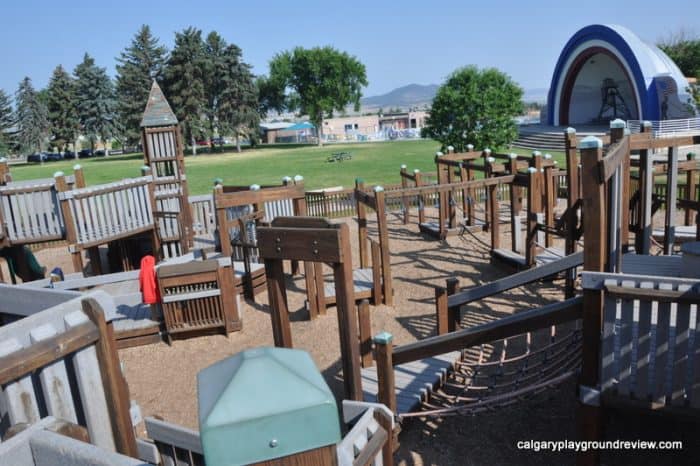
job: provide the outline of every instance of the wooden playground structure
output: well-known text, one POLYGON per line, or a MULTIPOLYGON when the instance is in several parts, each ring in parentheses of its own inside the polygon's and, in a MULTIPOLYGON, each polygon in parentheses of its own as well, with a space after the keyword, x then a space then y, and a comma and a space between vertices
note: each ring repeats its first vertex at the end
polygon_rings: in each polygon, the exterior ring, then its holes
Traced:
MULTIPOLYGON (((437 154, 435 177, 401 167, 401 185, 367 187, 360 178, 352 191, 358 229, 357 270, 353 266, 349 225, 311 216, 302 178, 285 178, 280 186, 229 186, 217 182, 211 197, 188 197, 179 131, 153 86, 151 113, 162 118, 161 124, 143 117, 147 166, 140 177, 88 188, 79 166, 68 176, 58 172, 53 179, 16 183, 0 162, 0 247, 64 241, 76 271, 55 284, 46 278, 14 286, 0 285, 8 299, 0 307, 0 315, 12 316, 0 330, 0 383, 9 418, 0 447, 1 460, 6 431, 21 423, 51 425, 56 417, 86 430, 94 446, 155 464, 202 464, 206 453, 199 433, 159 419, 146 419, 149 440, 135 438, 133 424, 138 417, 119 366, 117 349, 221 330, 226 334, 244 329, 240 295, 252 301, 267 290, 273 339, 276 347, 294 348, 286 289, 301 260, 310 319, 326 315, 328 305, 336 305, 346 420, 361 419, 341 441, 324 453, 338 464, 391 464, 401 423, 408 419, 474 414, 508 407, 574 379, 577 386, 577 421, 581 440, 602 440, 608 411, 622 407, 677 416, 696 416, 700 405, 698 312, 700 284, 690 252, 673 254, 681 243, 700 240, 700 204, 696 178, 700 169, 693 156, 680 161, 679 147, 700 144, 700 136, 653 138, 643 125, 641 134, 629 134, 621 121, 612 121, 609 136, 579 138, 573 129, 566 130, 566 168, 537 152, 527 156, 480 151, 437 154), (441 240, 478 229, 487 229, 491 259, 511 265, 517 273, 463 290, 455 276, 434 290, 434 335, 395 347, 391 333, 372 334, 370 304, 395 306, 388 216, 398 210, 402 224, 410 224, 414 209, 421 234, 441 240), (554 277, 565 277, 565 299, 473 326, 463 324, 470 307, 483 299, 554 277), (145 241, 159 262, 155 269, 162 305, 143 306, 131 255, 144 256, 133 248, 145 241), (120 272, 103 274, 100 246, 114 249, 120 272), (664 206, 663 228, 654 228, 654 212, 664 206), (45 389, 57 380, 69 388, 58 394, 45 389), (663 192, 654 187, 656 175, 666 177, 663 192), (84 273, 83 250, 90 260, 91 277, 84 273), (677 209, 685 210, 682 225, 676 225, 677 209), (438 221, 427 218, 433 202, 438 221), (678 189, 680 175, 686 178, 685 189, 678 189), (332 279, 324 276, 324 266, 332 270, 332 279)), ((582 464, 600 461, 596 452, 581 454, 582 464)), ((320 457, 309 456, 308 464, 321 464, 320 457)))

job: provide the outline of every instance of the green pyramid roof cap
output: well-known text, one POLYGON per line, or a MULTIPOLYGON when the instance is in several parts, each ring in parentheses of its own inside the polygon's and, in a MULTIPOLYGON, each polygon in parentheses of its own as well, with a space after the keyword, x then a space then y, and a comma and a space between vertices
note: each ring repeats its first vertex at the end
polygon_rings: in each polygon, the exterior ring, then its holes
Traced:
POLYGON ((207 466, 256 463, 334 444, 340 440, 340 426, 335 398, 309 355, 304 351, 280 348, 257 348, 239 353, 202 370, 198 375, 199 426, 207 466))
POLYGON ((154 79, 152 86, 144 112, 140 126, 144 127, 165 126, 177 124, 178 121, 163 93, 156 81, 154 79))

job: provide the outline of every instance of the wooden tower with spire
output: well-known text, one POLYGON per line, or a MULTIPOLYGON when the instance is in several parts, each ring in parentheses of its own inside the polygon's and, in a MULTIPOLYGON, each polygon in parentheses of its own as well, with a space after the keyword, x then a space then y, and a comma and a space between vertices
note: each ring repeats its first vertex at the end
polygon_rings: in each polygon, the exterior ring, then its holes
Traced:
POLYGON ((144 162, 153 177, 155 202, 154 213, 158 221, 158 230, 161 246, 160 256, 164 258, 173 257, 187 253, 192 244, 192 220, 188 198, 188 190, 185 172, 183 143, 178 121, 157 82, 154 79, 141 123, 144 162))

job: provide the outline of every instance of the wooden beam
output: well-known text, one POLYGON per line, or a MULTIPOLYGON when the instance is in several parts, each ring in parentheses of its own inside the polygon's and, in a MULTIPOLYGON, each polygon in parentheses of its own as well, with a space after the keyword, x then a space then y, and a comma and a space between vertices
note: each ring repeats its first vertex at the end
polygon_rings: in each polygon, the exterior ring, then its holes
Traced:
POLYGON ((582 317, 582 299, 578 297, 537 308, 525 311, 485 324, 429 338, 395 348, 393 352, 392 364, 395 366, 409 362, 427 358, 518 335, 531 331, 575 320, 582 317))
POLYGON ((92 322, 86 322, 62 333, 0 358, 0 385, 4 385, 79 350, 97 341, 101 337, 98 329, 92 322))
POLYGON ((98 328, 100 337, 95 346, 108 408, 110 412, 110 418, 115 439, 115 445, 118 452, 135 458, 139 456, 135 436, 130 414, 130 400, 127 384, 122 372, 118 356, 112 323, 106 323, 104 313, 98 302, 93 298, 82 299, 82 309, 94 325, 98 328))

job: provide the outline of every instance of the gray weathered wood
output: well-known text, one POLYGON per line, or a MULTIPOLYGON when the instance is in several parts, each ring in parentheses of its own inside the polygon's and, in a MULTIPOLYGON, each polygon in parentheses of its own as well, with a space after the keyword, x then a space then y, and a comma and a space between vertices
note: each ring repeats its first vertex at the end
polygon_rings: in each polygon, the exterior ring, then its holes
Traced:
MULTIPOLYGON (((73 423, 77 423, 77 417, 75 407, 75 403, 72 395, 65 362, 61 359, 45 366, 39 371, 39 378, 41 382, 43 397, 46 404, 48 413, 56 418, 65 420, 73 423)), ((30 339, 33 343, 37 343, 55 336, 59 333, 52 324, 45 324, 34 329, 30 333, 30 339)))
MULTIPOLYGON (((94 345, 91 345, 75 353, 73 363, 82 406, 91 442, 100 447, 110 451, 115 451, 115 444, 103 385, 94 345)), ((89 321, 88 317, 81 311, 76 311, 65 316, 64 319, 67 330, 89 321)))
MULTIPOLYGON (((7 384, 4 388, 3 393, 5 404, 11 426, 19 423, 33 423, 38 421, 40 417, 37 400, 30 374, 19 379, 15 382, 7 384)), ((6 356, 22 349, 22 346, 15 338, 4 340, 0 337, 0 356, 6 356)))

